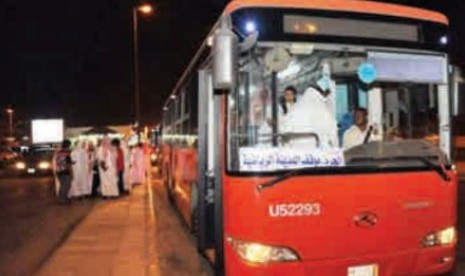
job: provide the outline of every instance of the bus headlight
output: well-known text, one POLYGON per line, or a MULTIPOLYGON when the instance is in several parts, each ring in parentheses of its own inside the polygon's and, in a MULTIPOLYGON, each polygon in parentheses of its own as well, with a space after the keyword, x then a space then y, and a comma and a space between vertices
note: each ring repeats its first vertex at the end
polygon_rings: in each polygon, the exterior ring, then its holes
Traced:
POLYGON ((46 161, 43 161, 38 164, 38 168, 42 170, 46 170, 50 168, 51 167, 50 163, 46 161))
POLYGON ((254 263, 258 263, 263 264, 273 262, 281 262, 298 261, 299 257, 295 251, 289 248, 278 246, 273 246, 252 242, 247 242, 233 239, 229 237, 228 241, 232 246, 240 258, 248 262, 254 263))
POLYGON ((423 240, 422 243, 423 247, 432 247, 437 246, 448 245, 453 244, 456 240, 456 231, 455 227, 450 227, 439 231, 428 234, 423 240))
POLYGON ((15 164, 16 169, 21 170, 27 169, 26 168, 26 166, 25 162, 19 161, 15 164))

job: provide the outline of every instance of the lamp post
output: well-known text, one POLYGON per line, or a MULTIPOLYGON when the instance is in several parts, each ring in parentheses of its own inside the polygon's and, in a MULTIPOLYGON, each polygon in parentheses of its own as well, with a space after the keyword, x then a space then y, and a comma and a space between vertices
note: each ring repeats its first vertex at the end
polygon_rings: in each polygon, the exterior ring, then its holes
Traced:
POLYGON ((11 108, 7 108, 6 111, 8 113, 9 119, 9 133, 10 137, 13 137, 13 118, 14 110, 11 108))
POLYGON ((134 76, 134 116, 137 132, 138 138, 139 136, 140 114, 140 94, 139 71, 139 62, 138 39, 138 13, 145 15, 149 15, 153 13, 153 7, 149 4, 144 4, 132 7, 133 19, 133 42, 134 76))

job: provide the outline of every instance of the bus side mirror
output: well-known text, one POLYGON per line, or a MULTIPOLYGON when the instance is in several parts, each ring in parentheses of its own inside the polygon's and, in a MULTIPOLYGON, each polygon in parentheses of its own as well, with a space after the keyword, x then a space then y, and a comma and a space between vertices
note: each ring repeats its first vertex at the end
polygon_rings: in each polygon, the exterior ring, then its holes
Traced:
POLYGON ((235 81, 237 58, 238 38, 232 31, 228 22, 227 18, 223 18, 220 26, 213 38, 213 67, 212 71, 213 79, 213 88, 216 93, 223 93, 233 88, 235 81))
POLYGON ((462 98, 461 93, 465 92, 464 87, 465 89, 465 80, 462 75, 462 73, 459 67, 455 66, 453 67, 452 76, 452 88, 451 86, 452 94, 452 114, 453 116, 457 116, 463 113, 460 102, 462 98))

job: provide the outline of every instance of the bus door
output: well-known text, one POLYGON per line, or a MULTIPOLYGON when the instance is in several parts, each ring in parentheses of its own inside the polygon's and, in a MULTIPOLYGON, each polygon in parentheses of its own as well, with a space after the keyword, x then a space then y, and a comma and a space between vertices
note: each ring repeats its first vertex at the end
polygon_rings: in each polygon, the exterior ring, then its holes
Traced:
POLYGON ((199 221, 198 230, 198 244, 200 250, 206 252, 210 260, 215 262, 216 268, 221 268, 223 260, 222 251, 222 223, 221 188, 221 166, 222 162, 221 155, 222 151, 220 147, 221 121, 221 104, 222 96, 214 95, 212 85, 212 76, 210 70, 200 70, 198 75, 199 79, 199 90, 198 113, 199 117, 198 158, 198 185, 199 199, 197 208, 199 221))

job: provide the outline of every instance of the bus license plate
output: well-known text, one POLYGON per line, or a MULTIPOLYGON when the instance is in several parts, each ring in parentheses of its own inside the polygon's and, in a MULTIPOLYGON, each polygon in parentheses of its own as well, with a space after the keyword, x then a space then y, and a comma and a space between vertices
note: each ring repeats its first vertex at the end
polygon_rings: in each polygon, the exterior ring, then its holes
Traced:
POLYGON ((348 268, 348 276, 378 276, 378 265, 375 264, 373 265, 353 266, 348 268))
POLYGON ((27 172, 30 174, 34 174, 36 172, 34 168, 28 168, 27 172))

